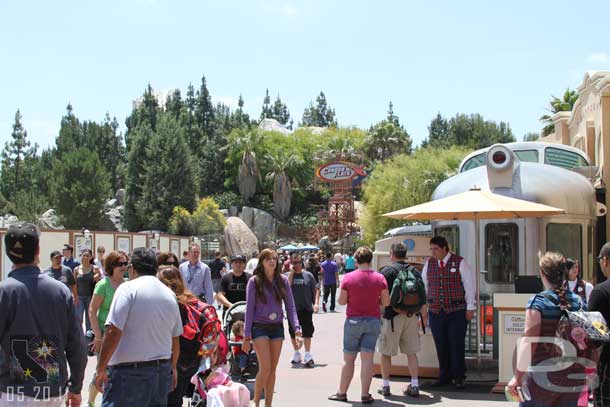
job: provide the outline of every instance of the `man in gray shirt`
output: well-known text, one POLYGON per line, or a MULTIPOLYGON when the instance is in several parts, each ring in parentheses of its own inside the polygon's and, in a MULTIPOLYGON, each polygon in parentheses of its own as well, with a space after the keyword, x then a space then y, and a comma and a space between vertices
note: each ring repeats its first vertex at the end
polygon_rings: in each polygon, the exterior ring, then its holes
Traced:
MULTIPOLYGON (((319 290, 319 286, 313 274, 303 268, 302 256, 297 253, 293 253, 290 258, 291 264, 289 280, 297 312, 298 319, 301 326, 305 347, 304 366, 309 368, 314 366, 314 362, 313 357, 310 352, 313 334, 315 329, 313 323, 313 313, 318 312, 319 290)), ((295 333, 291 326, 289 326, 289 333, 290 333, 295 353, 291 361, 293 364, 301 362, 301 355, 298 344, 295 340, 295 333)))
POLYGON ((76 319, 73 299, 69 289, 63 284, 51 278, 36 266, 39 253, 39 232, 34 225, 23 222, 10 226, 4 239, 6 254, 14 266, 8 278, 0 284, 0 407, 37 406, 81 406, 81 391, 87 359, 84 337, 76 319), (68 386, 67 402, 63 403, 66 386, 68 386), (70 376, 68 376, 67 363, 70 367, 70 376))
POLYGON ((136 406, 141 407, 166 406, 169 392, 175 388, 177 381, 176 366, 179 354, 179 338, 183 332, 182 322, 175 294, 156 278, 157 262, 153 249, 136 248, 132 254, 129 274, 131 280, 120 285, 115 293, 105 325, 106 329, 97 366, 95 383, 97 388, 104 393, 102 407, 136 406))
POLYGON ((72 270, 68 267, 62 264, 62 254, 56 250, 51 252, 50 256, 51 260, 51 267, 45 270, 45 273, 56 280, 63 283, 71 290, 75 304, 75 306, 78 302, 78 297, 76 287, 76 282, 72 270))

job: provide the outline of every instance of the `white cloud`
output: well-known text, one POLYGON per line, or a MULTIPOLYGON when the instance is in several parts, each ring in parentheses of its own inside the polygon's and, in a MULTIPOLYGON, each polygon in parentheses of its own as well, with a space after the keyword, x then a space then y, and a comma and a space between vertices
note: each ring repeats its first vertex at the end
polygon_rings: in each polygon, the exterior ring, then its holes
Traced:
POLYGON ((231 108, 237 108, 239 100, 235 97, 231 96, 212 96, 213 103, 215 104, 220 102, 230 107, 231 108))
POLYGON ((587 63, 597 64, 610 65, 610 55, 606 52, 597 52, 589 55, 587 59, 587 63))

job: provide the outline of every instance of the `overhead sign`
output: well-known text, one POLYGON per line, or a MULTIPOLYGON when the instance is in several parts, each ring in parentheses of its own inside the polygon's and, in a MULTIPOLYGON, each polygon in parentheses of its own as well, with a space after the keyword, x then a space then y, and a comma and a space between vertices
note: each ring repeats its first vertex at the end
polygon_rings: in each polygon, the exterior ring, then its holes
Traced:
POLYGON ((355 178, 366 176, 364 169, 356 167, 355 165, 347 162, 339 161, 335 161, 319 166, 316 172, 317 177, 327 182, 338 182, 349 181, 355 178))
POLYGON ((524 333, 525 325, 525 315, 521 314, 509 314, 504 316, 504 334, 518 334, 520 335, 524 333))

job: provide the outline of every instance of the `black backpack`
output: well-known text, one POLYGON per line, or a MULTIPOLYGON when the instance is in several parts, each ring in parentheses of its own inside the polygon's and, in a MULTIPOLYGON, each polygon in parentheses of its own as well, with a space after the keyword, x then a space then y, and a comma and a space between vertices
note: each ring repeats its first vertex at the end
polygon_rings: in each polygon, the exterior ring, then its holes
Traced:
POLYGON ((394 265, 388 266, 396 271, 397 275, 390 290, 390 307, 407 312, 409 314, 415 314, 419 313, 422 307, 427 301, 426 296, 425 285, 420 273, 416 268, 408 264, 400 264, 400 269, 394 265))

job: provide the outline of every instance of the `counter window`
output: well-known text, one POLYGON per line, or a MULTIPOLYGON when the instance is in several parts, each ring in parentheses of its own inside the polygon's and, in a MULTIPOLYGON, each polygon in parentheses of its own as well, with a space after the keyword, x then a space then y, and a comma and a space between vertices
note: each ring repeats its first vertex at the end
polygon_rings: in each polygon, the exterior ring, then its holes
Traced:
POLYGON ((582 227, 580 224, 558 223, 549 223, 546 229, 547 251, 553 251, 561 253, 566 257, 577 259, 582 266, 582 227))
POLYGON ((485 269, 487 272, 485 276, 487 283, 512 283, 516 274, 518 261, 518 226, 513 223, 492 223, 485 226, 485 269))
POLYGON ((447 241, 449 245, 451 251, 458 255, 460 254, 459 237, 459 228, 456 224, 452 226, 440 227, 435 229, 435 236, 440 236, 444 237, 447 241))

